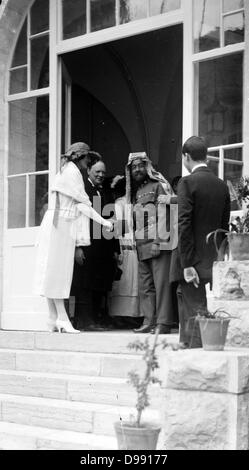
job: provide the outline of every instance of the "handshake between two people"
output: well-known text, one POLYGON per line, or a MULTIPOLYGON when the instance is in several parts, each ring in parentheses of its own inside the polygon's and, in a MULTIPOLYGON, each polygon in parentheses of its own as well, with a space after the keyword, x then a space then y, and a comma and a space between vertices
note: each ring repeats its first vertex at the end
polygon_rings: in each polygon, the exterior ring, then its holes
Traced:
POLYGON ((103 225, 108 232, 112 232, 114 229, 115 220, 113 219, 107 219, 104 224, 105 225, 103 225))

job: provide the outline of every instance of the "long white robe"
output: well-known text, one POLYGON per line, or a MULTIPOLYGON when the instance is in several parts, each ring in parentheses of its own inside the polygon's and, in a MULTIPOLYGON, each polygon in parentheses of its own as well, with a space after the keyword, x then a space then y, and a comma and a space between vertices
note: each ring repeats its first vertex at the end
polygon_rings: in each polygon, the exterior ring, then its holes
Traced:
POLYGON ((74 163, 68 162, 56 176, 51 191, 52 191, 51 198, 48 209, 45 214, 39 231, 35 276, 35 294, 54 299, 60 299, 69 298, 73 273, 75 245, 85 246, 90 245, 90 240, 89 217, 102 224, 105 220, 91 207, 91 203, 85 189, 81 173, 74 163))
POLYGON ((120 280, 113 283, 112 289, 109 300, 110 301, 109 310, 109 314, 112 316, 121 316, 138 317, 140 316, 138 291, 138 262, 132 224, 131 207, 127 203, 125 196, 116 200, 115 205, 115 214, 118 222, 125 221, 128 227, 128 232, 124 235, 119 237, 121 253, 122 255, 122 263, 120 267, 122 270, 122 274, 120 280))

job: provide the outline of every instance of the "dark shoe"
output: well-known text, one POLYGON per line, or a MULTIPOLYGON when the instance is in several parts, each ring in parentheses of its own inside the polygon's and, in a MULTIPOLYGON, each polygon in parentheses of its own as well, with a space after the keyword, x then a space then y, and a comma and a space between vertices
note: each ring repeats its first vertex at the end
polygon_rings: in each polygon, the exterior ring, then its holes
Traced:
POLYGON ((99 326, 101 325, 95 324, 91 324, 89 325, 88 325, 84 327, 84 331, 104 331, 104 327, 99 326))
POLYGON ((156 328, 153 329, 153 333, 155 333, 157 329, 159 333, 160 334, 170 334, 171 332, 171 327, 164 325, 157 325, 156 328))
POLYGON ((180 342, 178 346, 179 346, 179 349, 189 349, 189 344, 188 343, 180 342))
POLYGON ((141 327, 133 330, 136 333, 150 333, 151 331, 151 326, 147 325, 142 325, 141 327))
POLYGON ((177 344, 172 344, 172 346, 171 344, 172 350, 176 351, 185 349, 189 349, 189 345, 190 344, 181 342, 177 344))

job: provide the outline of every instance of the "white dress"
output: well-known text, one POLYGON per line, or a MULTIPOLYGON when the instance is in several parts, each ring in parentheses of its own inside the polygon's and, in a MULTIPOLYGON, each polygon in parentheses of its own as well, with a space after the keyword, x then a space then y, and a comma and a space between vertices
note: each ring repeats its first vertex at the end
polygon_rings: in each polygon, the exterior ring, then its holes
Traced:
POLYGON ((82 175, 77 167, 74 163, 68 162, 56 176, 52 189, 51 201, 42 221, 37 242, 37 254, 35 276, 35 294, 54 299, 60 299, 69 298, 73 273, 75 245, 84 246, 90 245, 89 217, 102 224, 104 220, 92 207, 88 196, 85 191, 82 175))
POLYGON ((122 256, 122 263, 120 267, 122 270, 122 274, 120 280, 113 283, 110 299, 109 314, 112 316, 121 316, 138 317, 140 316, 138 291, 138 262, 136 248, 133 233, 133 229, 130 223, 130 217, 129 210, 127 211, 126 197, 118 198, 115 203, 115 207, 116 217, 118 221, 125 220, 128 225, 128 232, 123 236, 119 236, 121 254, 122 256))

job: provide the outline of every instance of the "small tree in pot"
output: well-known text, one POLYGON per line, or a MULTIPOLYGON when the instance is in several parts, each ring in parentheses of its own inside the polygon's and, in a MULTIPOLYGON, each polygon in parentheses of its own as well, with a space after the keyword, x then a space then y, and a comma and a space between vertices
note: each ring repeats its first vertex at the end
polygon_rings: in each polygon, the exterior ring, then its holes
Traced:
POLYGON ((114 424, 118 442, 118 448, 124 450, 151 450, 156 449, 158 437, 160 432, 160 426, 142 421, 142 413, 150 405, 149 397, 149 393, 148 389, 150 384, 162 383, 154 374, 155 370, 159 368, 158 357, 157 359, 156 350, 160 345, 163 349, 167 347, 167 341, 162 341, 158 344, 158 337, 159 331, 156 329, 154 340, 152 344, 147 336, 144 342, 137 340, 129 344, 128 348, 137 351, 143 351, 143 356, 142 357, 145 362, 145 372, 141 375, 136 371, 130 371, 128 374, 128 381, 135 389, 137 394, 136 405, 136 418, 132 420, 123 422, 122 420, 114 424))
POLYGON ((245 260, 249 259, 249 177, 245 176, 246 177, 241 177, 235 189, 237 196, 238 202, 242 210, 243 211, 241 215, 234 216, 231 221, 229 233, 227 234, 229 246, 233 261, 234 260, 245 260))

